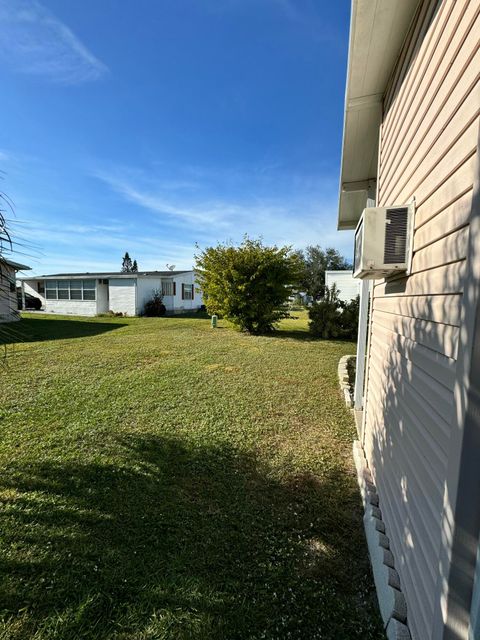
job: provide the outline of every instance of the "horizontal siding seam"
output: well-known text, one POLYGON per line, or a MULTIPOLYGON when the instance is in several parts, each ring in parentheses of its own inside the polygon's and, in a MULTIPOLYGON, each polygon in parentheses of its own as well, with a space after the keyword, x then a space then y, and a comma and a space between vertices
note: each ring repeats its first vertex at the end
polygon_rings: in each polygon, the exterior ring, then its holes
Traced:
MULTIPOLYGON (((422 223, 415 227, 415 233, 427 224, 432 221, 438 216, 442 214, 446 209, 454 204, 463 197, 471 191, 473 195, 473 181, 470 186, 466 188, 457 195, 440 209, 435 212, 428 218, 422 222, 422 223)), ((445 234, 447 235, 451 232, 449 231, 445 234)))
MULTIPOLYGON (((460 326, 459 324, 447 323, 429 319, 425 319, 417 315, 409 315, 404 313, 398 312, 388 311, 384 309, 376 309, 376 311, 398 317, 408 318, 439 325, 458 328, 460 326)), ((420 343, 416 343, 421 345, 421 346, 432 351, 436 351, 431 349, 427 346, 420 343)), ((407 336, 403 336, 403 334, 398 334, 405 338, 416 342, 407 336)), ((387 327, 383 327, 387 330, 392 330, 387 327)), ((452 359, 444 354, 443 355, 447 358, 452 359)), ((451 294, 454 295, 462 295, 460 294, 451 294)))
POLYGON ((429 294, 421 293, 416 294, 414 293, 403 294, 393 293, 382 295, 379 294, 375 296, 378 299, 382 298, 390 299, 398 297, 423 297, 427 296, 432 298, 435 297, 447 295, 462 295, 464 291, 454 291, 456 292, 451 292, 445 293, 447 292, 427 293, 429 294))
MULTIPOLYGON (((400 351, 396 351, 405 361, 410 363, 415 370, 419 369, 421 373, 426 375, 430 379, 441 387, 443 388, 439 391, 443 391, 447 394, 452 395, 453 391, 446 386, 439 380, 433 377, 430 371, 426 371, 417 365, 417 363, 409 359, 400 351)), ((408 340, 413 340, 407 336, 405 336, 397 331, 390 329, 377 320, 372 322, 372 326, 376 325, 399 336, 408 340)), ((414 342, 433 353, 439 353, 439 352, 426 346, 420 342, 416 341, 414 342)), ((455 359, 442 353, 441 355, 452 360, 455 359)), ((436 413, 435 407, 431 406, 435 411, 436 413)))
MULTIPOLYGON (((421 269, 416 270, 410 274, 410 276, 425 273, 431 271, 440 267, 463 263, 466 261, 466 257, 462 258, 448 261, 428 267, 421 269)), ((464 291, 463 290, 458 292, 460 293, 464 291)), ((468 226, 467 224, 463 226, 468 226)))
MULTIPOLYGON (((433 348, 420 341, 419 339, 415 339, 414 341, 428 349, 429 349, 433 352, 438 353, 442 355, 456 360, 456 356, 450 356, 446 353, 433 348)), ((388 327, 383 324, 378 318, 377 320, 372 320, 372 324, 375 323, 383 328, 388 329, 388 327)), ((410 336, 400 332, 400 331, 393 332, 405 338, 409 338, 410 340, 414 340, 410 336)), ((453 327, 450 325, 442 325, 456 330, 459 328, 457 327, 453 327)), ((426 322, 425 320, 420 322, 426 322)), ((416 318, 414 319, 420 321, 416 318)), ((455 350, 456 352, 456 347, 455 350)))
MULTIPOLYGON (((456 368, 456 360, 450 357, 436 352, 410 338, 401 335, 389 328, 378 325, 376 331, 380 334, 387 333, 387 339, 394 339, 395 343, 395 350, 405 355, 404 357, 408 359, 413 363, 417 364, 412 358, 408 358, 407 354, 411 353, 420 359, 443 360, 446 369, 452 368, 456 368), (399 348, 398 341, 403 344, 399 348)), ((444 384, 452 393, 455 382, 455 375, 451 374, 452 380, 451 387, 444 384)), ((432 366, 437 367, 444 368, 442 364, 432 362, 432 366)), ((387 346, 384 341, 384 336, 379 341, 379 345, 387 346)), ((371 337, 377 340, 377 335, 371 337)), ((431 374, 430 369, 427 373, 431 374)))
MULTIPOLYGON (((470 226, 468 225, 471 224, 467 221, 455 227, 451 228, 444 234, 436 237, 431 241, 424 244, 418 247, 415 251, 415 253, 423 250, 444 239, 450 235, 463 229, 470 226)), ((449 264, 448 262, 443 264, 449 264)))

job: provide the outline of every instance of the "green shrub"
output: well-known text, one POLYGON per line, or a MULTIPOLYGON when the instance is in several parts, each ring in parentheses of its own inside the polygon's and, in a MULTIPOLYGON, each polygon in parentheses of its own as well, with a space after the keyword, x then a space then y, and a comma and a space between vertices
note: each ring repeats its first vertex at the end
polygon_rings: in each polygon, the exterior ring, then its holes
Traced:
POLYGON ((329 289, 327 286, 324 292, 324 297, 320 300, 313 303, 309 309, 309 330, 314 336, 326 339, 335 339, 339 338, 348 339, 356 339, 358 328, 359 302, 359 296, 348 302, 341 301, 338 297, 338 291, 335 285, 329 289))
POLYGON ((334 286, 330 289, 325 286, 324 293, 324 297, 318 301, 313 302, 309 310, 309 329, 311 333, 317 337, 328 339, 341 337, 340 316, 341 315, 340 304, 336 287, 334 286))
POLYGON ((298 256, 292 253, 289 247, 264 246, 260 240, 253 240, 245 237, 241 245, 237 247, 221 244, 205 249, 196 259, 197 280, 202 291, 208 313, 224 317, 243 330, 252 333, 264 333, 273 330, 274 325, 282 319, 289 317, 288 301, 297 285, 300 272, 300 262, 298 256))
POLYGON ((347 302, 341 303, 342 312, 341 315, 340 320, 344 337, 348 339, 356 339, 358 331, 359 308, 360 304, 360 296, 359 295, 347 302))
POLYGON ((143 315, 151 317, 160 317, 166 315, 166 308, 163 302, 163 294, 159 291, 155 291, 152 296, 152 298, 145 303, 143 315))

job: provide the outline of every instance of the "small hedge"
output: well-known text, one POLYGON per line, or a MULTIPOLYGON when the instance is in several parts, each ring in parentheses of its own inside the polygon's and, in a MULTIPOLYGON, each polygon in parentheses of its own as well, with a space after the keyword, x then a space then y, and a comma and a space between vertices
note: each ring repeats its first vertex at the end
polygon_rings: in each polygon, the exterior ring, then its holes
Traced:
POLYGON ((309 310, 309 330, 314 336, 326 339, 356 339, 358 328, 359 306, 359 296, 348 302, 344 302, 338 298, 338 291, 335 285, 331 288, 325 288, 325 294, 323 298, 317 302, 313 303, 309 310))
POLYGON ((163 296, 160 291, 154 291, 152 298, 145 303, 143 315, 151 317, 160 317, 166 315, 166 308, 163 302, 163 296))

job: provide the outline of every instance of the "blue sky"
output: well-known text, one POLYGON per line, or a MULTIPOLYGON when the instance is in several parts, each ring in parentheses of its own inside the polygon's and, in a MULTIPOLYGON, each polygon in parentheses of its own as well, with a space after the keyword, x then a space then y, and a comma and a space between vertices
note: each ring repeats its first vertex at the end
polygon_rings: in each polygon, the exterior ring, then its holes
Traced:
POLYGON ((309 244, 334 245, 350 257, 352 234, 335 231, 349 18, 349 0, 332 3, 313 0, 85 0, 0 0, 0 49, 1 101, 0 168, 3 172, 2 189, 15 201, 14 233, 27 247, 27 261, 36 273, 118 269, 125 250, 138 260, 140 269, 164 269, 166 262, 185 269, 192 266, 196 242, 202 247, 224 240, 239 241, 245 232, 266 242, 304 247, 309 244))

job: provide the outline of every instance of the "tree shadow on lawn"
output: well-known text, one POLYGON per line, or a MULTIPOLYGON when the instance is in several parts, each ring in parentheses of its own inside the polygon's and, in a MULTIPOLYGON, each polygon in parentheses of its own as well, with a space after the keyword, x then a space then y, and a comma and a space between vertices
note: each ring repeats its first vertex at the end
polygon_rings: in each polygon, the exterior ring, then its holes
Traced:
POLYGON ((253 457, 227 447, 187 446, 178 439, 132 435, 122 440, 122 463, 66 462, 47 461, 29 464, 10 464, 3 474, 1 492, 5 499, 0 522, 4 546, 0 636, 11 639, 34 638, 144 640, 156 638, 226 640, 254 638, 337 639, 383 637, 371 591, 371 582, 361 524, 361 510, 355 479, 338 468, 320 478, 306 474, 291 477, 288 482, 275 479, 253 457))
POLYGON ((260 334, 264 337, 286 339, 292 339, 304 341, 315 341, 319 339, 315 337, 307 330, 288 330, 276 329, 273 331, 268 333, 260 334))
POLYGON ((119 322, 101 322, 93 320, 59 319, 54 317, 50 318, 23 318, 19 322, 6 324, 6 332, 0 332, 0 344, 9 344, 25 342, 52 341, 52 340, 78 338, 94 336, 115 330, 129 325, 119 322))
POLYGON ((324 338, 314 335, 308 331, 296 330, 286 330, 278 329, 270 333, 260 334, 264 337, 278 338, 283 339, 292 339, 311 342, 322 342, 349 343, 356 342, 351 338, 336 337, 334 338, 324 338))

